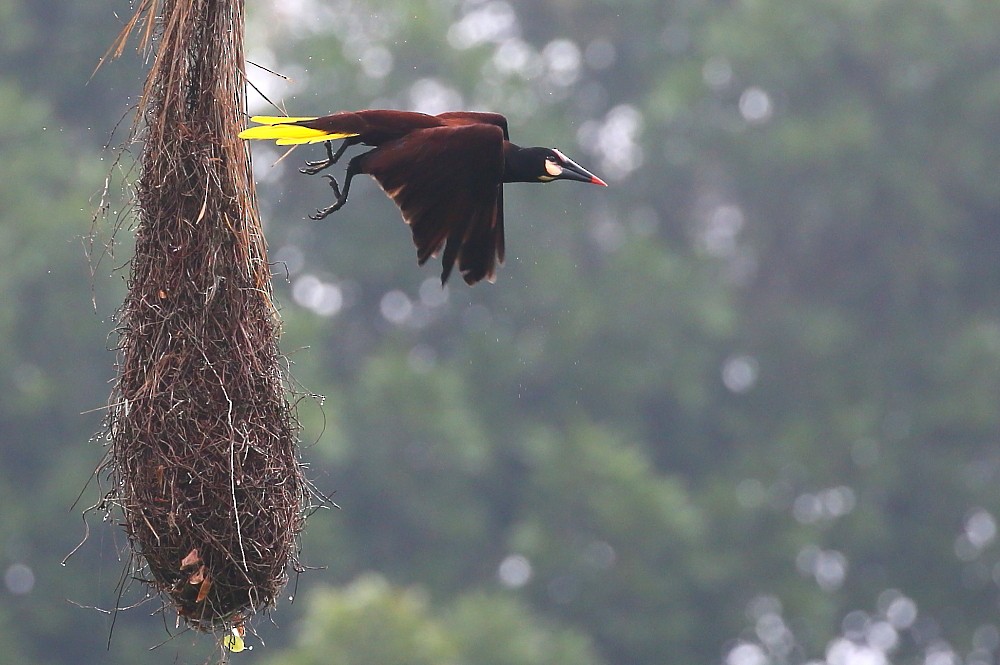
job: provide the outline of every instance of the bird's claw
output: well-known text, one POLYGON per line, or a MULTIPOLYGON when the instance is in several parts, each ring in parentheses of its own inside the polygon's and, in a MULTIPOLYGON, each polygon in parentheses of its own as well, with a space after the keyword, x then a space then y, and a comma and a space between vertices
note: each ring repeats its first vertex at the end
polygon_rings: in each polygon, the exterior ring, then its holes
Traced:
POLYGON ((334 211, 334 206, 332 206, 322 209, 318 209, 315 213, 308 215, 309 219, 316 221, 322 220, 334 211))
POLYGON ((317 221, 323 219, 329 215, 342 207, 343 203, 341 200, 341 190, 338 182, 333 176, 328 174, 323 176, 329 180, 329 185, 334 191, 337 201, 332 205, 322 209, 318 209, 314 214, 309 215, 309 218, 317 221))
POLYGON ((327 141, 325 145, 327 155, 326 159, 305 162, 305 167, 299 169, 301 173, 308 175, 314 175, 336 163, 342 150, 335 155, 332 150, 331 142, 327 141))
POLYGON ((300 173, 308 175, 314 175, 327 168, 333 164, 333 162, 329 160, 321 160, 317 161, 305 161, 306 166, 299 169, 300 173))

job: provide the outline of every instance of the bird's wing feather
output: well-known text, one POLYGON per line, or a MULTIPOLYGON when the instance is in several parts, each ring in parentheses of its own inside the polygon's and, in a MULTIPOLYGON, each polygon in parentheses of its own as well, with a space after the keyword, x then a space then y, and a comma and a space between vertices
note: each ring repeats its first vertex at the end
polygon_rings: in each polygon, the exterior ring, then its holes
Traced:
POLYGON ((362 171, 373 176, 401 210, 404 219, 410 226, 420 264, 444 249, 442 260, 442 281, 446 280, 456 262, 465 281, 470 284, 486 279, 494 279, 498 259, 502 259, 504 246, 501 189, 503 166, 502 130, 493 124, 464 124, 417 130, 366 154, 363 160, 362 171))
POLYGON ((503 139, 509 140, 508 124, 506 117, 497 113, 483 112, 455 111, 438 114, 436 117, 441 120, 446 124, 454 125, 467 124, 490 124, 500 127, 503 131, 503 139))

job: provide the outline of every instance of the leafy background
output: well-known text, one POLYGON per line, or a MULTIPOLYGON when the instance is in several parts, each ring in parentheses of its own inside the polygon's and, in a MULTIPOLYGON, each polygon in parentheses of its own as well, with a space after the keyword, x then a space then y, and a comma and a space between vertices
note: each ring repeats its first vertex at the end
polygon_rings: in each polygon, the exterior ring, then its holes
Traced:
MULTIPOLYGON (((251 5, 247 41, 252 59, 291 78, 287 81, 251 67, 252 82, 292 115, 384 106, 419 110, 488 109, 508 114, 516 143, 557 146, 612 184, 610 188, 511 185, 507 191, 509 260, 495 285, 437 287, 437 266, 416 267, 408 234, 391 203, 368 180, 358 182, 349 206, 321 224, 304 219, 331 196, 321 181, 296 174, 304 149, 278 164, 274 148, 255 146, 256 169, 285 328, 282 346, 304 391, 325 395, 302 402, 304 455, 311 478, 343 507, 312 516, 302 543, 307 571, 234 660, 269 664, 651 665, 655 663, 976 665, 996 662, 998 644, 1000 417, 1000 113, 1000 4, 992 0, 742 0, 736 1, 288 0, 251 5)), ((0 297, 0 638, 6 663, 197 663, 217 657, 212 640, 177 631, 137 584, 117 600, 126 547, 119 528, 91 517, 89 541, 63 566, 59 564, 86 532, 79 511, 100 498, 94 483, 71 508, 104 453, 96 433, 114 369, 113 311, 121 301, 128 242, 102 256, 112 222, 99 223, 94 258, 87 260, 91 219, 107 174, 128 178, 130 156, 114 167, 115 126, 134 102, 144 70, 135 53, 89 75, 131 8, 123 1, 0 0, 0 297), (80 606, 111 607, 141 603, 116 617, 80 606)), ((274 111, 258 97, 254 111, 274 111)))

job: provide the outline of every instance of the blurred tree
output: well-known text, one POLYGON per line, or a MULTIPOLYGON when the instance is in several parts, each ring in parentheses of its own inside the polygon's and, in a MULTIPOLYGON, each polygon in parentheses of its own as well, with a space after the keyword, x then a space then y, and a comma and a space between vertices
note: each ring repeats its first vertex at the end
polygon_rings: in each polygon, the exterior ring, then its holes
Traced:
MULTIPOLYGON (((601 4, 468 3, 438 35, 457 51, 451 58, 421 54, 415 20, 437 4, 380 5, 364 16, 340 6, 345 24, 379 33, 375 50, 356 50, 345 32, 295 42, 321 58, 358 57, 357 76, 338 80, 336 109, 368 102, 440 110, 447 104, 510 109, 513 135, 558 136, 570 129, 626 195, 603 202, 561 201, 523 187, 509 198, 512 260, 501 276, 503 291, 447 292, 450 307, 428 308, 413 288, 413 316, 385 325, 383 296, 413 273, 406 241, 359 241, 367 229, 337 229, 344 244, 369 248, 366 264, 352 266, 353 311, 369 312, 366 335, 351 334, 372 355, 409 345, 416 356, 434 358, 432 374, 461 372, 486 436, 495 460, 481 479, 477 515, 503 505, 495 524, 514 533, 537 532, 541 548, 554 548, 553 560, 569 562, 585 543, 576 539, 557 549, 559 529, 535 527, 546 509, 558 510, 588 473, 565 462, 585 459, 577 424, 594 419, 609 431, 608 455, 624 455, 619 431, 642 447, 657 471, 633 486, 657 485, 656 474, 682 473, 703 534, 681 550, 709 566, 706 573, 680 555, 659 573, 692 586, 670 603, 671 593, 645 579, 626 596, 634 603, 666 603, 661 611, 629 613, 628 629, 613 621, 614 603, 583 603, 594 619, 552 601, 551 583, 560 577, 532 555, 536 604, 586 624, 612 661, 652 662, 690 637, 697 659, 710 658, 747 615, 765 623, 783 615, 798 626, 798 643, 776 630, 775 656, 821 653, 849 609, 874 606, 879 591, 900 587, 915 595, 928 569, 943 569, 933 593, 917 599, 928 615, 956 612, 948 596, 967 597, 970 590, 948 583, 963 565, 952 558, 953 540, 970 505, 996 504, 967 484, 965 467, 985 468, 976 446, 996 434, 989 401, 972 396, 996 394, 990 370, 971 384, 964 369, 932 370, 928 353, 964 324, 966 298, 990 294, 996 270, 979 270, 985 281, 967 289, 960 266, 985 249, 973 210, 993 218, 996 183, 948 171, 941 131, 967 136, 975 163, 996 163, 995 150, 978 140, 994 123, 962 102, 990 97, 995 36, 973 27, 991 11, 924 2, 904 19, 895 3, 774 2, 729 6, 679 5, 635 8, 623 14, 601 4), (538 473, 574 469, 566 481, 523 505, 490 488, 523 488, 531 473, 524 449, 539 430, 568 447, 538 473), (966 462, 955 466, 955 449, 916 454, 938 436, 913 431, 916 405, 938 402, 947 421, 965 423, 974 403, 980 432, 965 435, 966 462), (679 628, 640 635, 638 616, 679 628), (913 493, 914 477, 951 498, 946 506, 933 493, 913 493), (396 272, 391 281, 364 274, 373 263, 396 272), (937 370, 950 377, 949 391, 935 391, 937 370), (953 191, 980 186, 957 205, 953 191), (690 609, 707 602, 715 622, 690 609), (956 36, 967 28, 973 39, 964 47, 956 36), (777 614, 764 598, 780 597, 777 614), (368 69, 368 57, 389 66, 368 69)), ((992 318, 973 317, 985 367, 993 367, 992 318)), ((383 440, 404 442, 418 420, 406 418, 383 440)), ((579 505, 551 522, 564 526, 588 512, 579 505)), ((370 217, 396 219, 376 198, 370 217)), ((349 331, 331 332, 331 348, 343 348, 349 331)), ((401 579, 425 577, 400 560, 401 579)), ((632 537, 614 551, 643 551, 632 537)), ((928 649, 933 641, 914 631, 913 644, 928 649)), ((294 58, 295 49, 275 48, 276 58, 294 58)), ((463 542, 470 552, 482 551, 472 537, 463 542)), ((664 561, 650 551, 640 561, 664 561)))
POLYGON ((602 662, 594 652, 588 637, 581 632, 552 624, 512 597, 476 592, 472 592, 458 597, 445 611, 442 622, 451 640, 457 643, 461 663, 480 665, 597 665, 602 662))
POLYGON ((65 148, 74 140, 54 127, 47 104, 26 98, 17 83, 0 79, 0 110, 8 119, 0 130, 5 157, 0 189, 0 282, 5 306, 0 312, 0 456, 0 489, 4 502, 0 555, 9 620, 17 627, 9 644, 11 654, 22 653, 41 662, 101 649, 104 641, 103 619, 93 612, 74 614, 67 597, 81 602, 94 601, 91 572, 99 566, 95 550, 80 555, 81 568, 69 573, 57 565, 83 535, 82 523, 69 510, 100 458, 101 450, 85 444, 98 427, 104 398, 96 388, 110 377, 112 357, 103 342, 109 326, 95 311, 92 281, 84 255, 90 215, 90 188, 103 179, 103 167, 92 153, 89 159, 65 148), (78 632, 73 628, 82 625, 92 629, 78 632))
POLYGON ((313 663, 406 665, 460 663, 483 665, 596 665, 600 662, 591 650, 588 639, 580 633, 546 624, 533 615, 530 610, 509 597, 481 594, 461 595, 438 617, 433 616, 425 594, 415 588, 395 588, 379 575, 365 574, 342 589, 317 589, 311 593, 307 618, 301 625, 296 646, 268 661, 274 665, 307 665, 313 663))
POLYGON ((123 1, 110 4, 93 0, 66 3, 55 0, 0 0, 0 10, 3 58, 0 62, 0 76, 18 80, 27 95, 48 100, 54 125, 68 133, 72 140, 103 144, 114 126, 126 113, 127 107, 133 104, 140 89, 140 54, 130 47, 113 66, 106 66, 91 80, 98 63, 118 31, 131 15, 130 3, 123 1))
POLYGON ((457 662, 455 652, 440 624, 428 616, 427 599, 418 590, 393 588, 382 578, 376 575, 365 575, 342 590, 319 589, 311 597, 308 618, 301 626, 296 646, 283 655, 272 659, 273 665, 304 665, 334 663, 341 665, 366 665, 373 663, 388 665, 443 665, 457 662))
MULTIPOLYGON (((741 282, 738 344, 758 368, 754 388, 735 405, 731 438, 756 441, 741 454, 747 474, 764 480, 766 502, 795 516, 799 529, 777 521, 758 533, 764 543, 798 530, 796 568, 819 585, 820 594, 782 594, 785 616, 811 617, 799 638, 810 653, 822 653, 838 616, 863 607, 868 627, 887 617, 874 598, 896 587, 914 596, 924 618, 883 650, 907 662, 942 650, 941 636, 969 645, 975 628, 989 617, 997 599, 996 584, 989 579, 992 516, 1000 508, 992 485, 998 468, 993 443, 1000 432, 995 404, 981 411, 981 395, 997 395, 996 263, 985 269, 981 257, 997 254, 998 183, 978 177, 985 163, 1000 164, 1000 147, 980 139, 996 130, 997 116, 980 105, 985 98, 1000 101, 995 66, 1000 40, 978 26, 999 18, 997 5, 939 3, 801 3, 774 1, 738 5, 715 21, 700 44, 705 55, 704 78, 713 85, 718 117, 711 143, 725 177, 721 204, 709 212, 701 234, 708 250, 710 235, 732 226, 738 239, 721 258, 754 266, 741 282), (981 544, 968 525, 978 505, 987 507, 981 544), (956 359, 976 354, 982 374, 956 359), (823 603, 840 609, 821 623, 823 603)), ((759 564, 789 551, 757 549, 751 559, 759 564)), ((867 628, 855 629, 851 639, 868 639, 867 628)))

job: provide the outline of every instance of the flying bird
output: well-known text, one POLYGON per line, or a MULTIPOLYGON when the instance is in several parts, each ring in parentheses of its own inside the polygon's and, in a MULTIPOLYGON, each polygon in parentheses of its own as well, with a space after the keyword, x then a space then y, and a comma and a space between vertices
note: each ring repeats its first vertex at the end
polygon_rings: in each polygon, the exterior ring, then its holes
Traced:
POLYGON ((334 176, 326 175, 337 200, 309 217, 319 220, 340 209, 346 203, 352 179, 359 174, 370 174, 399 208, 405 222, 410 226, 420 266, 441 252, 443 285, 456 265, 465 282, 472 285, 484 279, 492 282, 505 255, 503 199, 503 183, 569 180, 608 186, 605 182, 556 149, 540 147, 522 148, 510 142, 506 118, 498 113, 450 112, 437 115, 391 110, 367 110, 314 117, 255 116, 250 119, 258 125, 242 131, 239 138, 273 140, 279 145, 325 143, 327 155, 323 160, 306 162, 302 172, 313 176, 336 163, 348 148, 360 144, 374 148, 349 160, 342 189, 334 176), (332 149, 332 141, 343 140, 336 152, 332 149))

